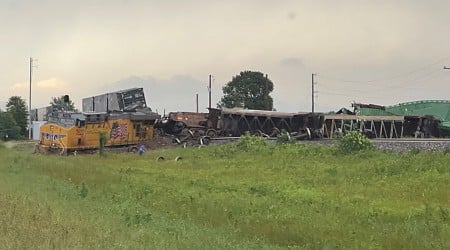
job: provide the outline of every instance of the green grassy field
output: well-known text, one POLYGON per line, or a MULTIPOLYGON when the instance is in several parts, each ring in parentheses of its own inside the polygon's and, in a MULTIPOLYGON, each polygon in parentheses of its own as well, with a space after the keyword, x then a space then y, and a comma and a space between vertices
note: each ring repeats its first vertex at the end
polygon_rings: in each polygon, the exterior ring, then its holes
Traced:
POLYGON ((141 156, 131 154, 83 155, 63 157, 32 154, 29 147, 0 145, 0 245, 2 249, 73 249, 282 249, 289 248, 312 249, 450 249, 450 153, 411 153, 399 154, 369 151, 348 155, 338 153, 331 148, 299 144, 279 146, 266 146, 248 141, 241 144, 155 151, 150 151, 141 156), (157 156, 165 156, 165 161, 156 162, 157 156), (182 160, 174 162, 175 156, 181 156, 182 160))

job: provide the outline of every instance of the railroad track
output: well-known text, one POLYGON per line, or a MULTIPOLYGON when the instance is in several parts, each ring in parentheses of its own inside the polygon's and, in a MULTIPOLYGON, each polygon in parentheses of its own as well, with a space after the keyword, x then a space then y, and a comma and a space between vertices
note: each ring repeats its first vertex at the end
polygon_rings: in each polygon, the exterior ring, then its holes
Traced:
MULTIPOLYGON (((369 139, 373 142, 449 142, 450 144, 450 138, 398 138, 390 139, 379 138, 375 139, 369 139)), ((209 139, 212 141, 225 141, 229 140, 230 141, 237 140, 241 137, 213 137, 209 139)), ((317 142, 324 141, 337 141, 338 139, 319 138, 321 139, 305 140, 303 141, 307 141, 314 142, 317 141, 317 142)), ((277 137, 269 137, 266 139, 271 140, 277 140, 277 137)))
MULTIPOLYGON (((381 150, 386 150, 398 152, 411 151, 411 150, 420 151, 445 151, 450 150, 450 138, 401 138, 399 139, 372 139, 370 140, 375 147, 381 150)), ((210 144, 222 144, 234 141, 238 141, 239 137, 215 137, 210 139, 210 144)), ((338 139, 330 139, 322 138, 324 139, 304 140, 298 142, 316 144, 330 145, 336 142, 338 139)), ((275 136, 270 138, 266 138, 270 141, 276 141, 277 139, 275 136)))
POLYGON ((430 143, 437 142, 435 143, 442 142, 446 142, 450 143, 450 138, 402 138, 398 139, 371 139, 372 142, 389 142, 408 143, 412 143, 416 142, 418 143, 425 142, 423 143, 432 142, 430 143))

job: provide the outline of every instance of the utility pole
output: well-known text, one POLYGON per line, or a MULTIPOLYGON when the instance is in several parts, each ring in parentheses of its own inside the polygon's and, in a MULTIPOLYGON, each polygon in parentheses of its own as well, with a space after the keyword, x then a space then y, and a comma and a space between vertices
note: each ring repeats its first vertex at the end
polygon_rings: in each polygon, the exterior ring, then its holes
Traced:
POLYGON ((265 91, 264 95, 265 101, 266 102, 265 105, 266 110, 270 110, 269 105, 269 101, 268 86, 268 76, 266 73, 265 78, 266 78, 265 81, 265 91))
POLYGON ((199 96, 197 92, 196 97, 196 113, 200 112, 199 111, 199 97, 198 99, 199 96))
POLYGON ((209 84, 208 88, 209 100, 209 109, 211 109, 211 86, 212 80, 212 76, 210 73, 209 78, 209 84))
POLYGON ((311 79, 311 96, 312 104, 311 102, 312 106, 312 111, 313 115, 315 111, 314 106, 315 108, 315 89, 314 87, 316 83, 315 84, 314 78, 316 74, 313 73, 311 79))
POLYGON ((31 110, 31 102, 32 84, 32 73, 33 63, 33 59, 34 58, 30 57, 29 66, 29 130, 29 138, 31 141, 32 137, 32 127, 31 110))

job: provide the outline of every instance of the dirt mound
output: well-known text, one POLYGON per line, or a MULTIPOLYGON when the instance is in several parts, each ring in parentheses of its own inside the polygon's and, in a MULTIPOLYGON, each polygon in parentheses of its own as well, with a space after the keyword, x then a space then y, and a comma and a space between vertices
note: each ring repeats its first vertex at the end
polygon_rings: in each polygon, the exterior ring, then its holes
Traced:
POLYGON ((170 148, 175 147, 179 144, 173 143, 173 138, 170 136, 165 136, 155 135, 154 138, 146 143, 146 147, 149 149, 153 149, 170 148))

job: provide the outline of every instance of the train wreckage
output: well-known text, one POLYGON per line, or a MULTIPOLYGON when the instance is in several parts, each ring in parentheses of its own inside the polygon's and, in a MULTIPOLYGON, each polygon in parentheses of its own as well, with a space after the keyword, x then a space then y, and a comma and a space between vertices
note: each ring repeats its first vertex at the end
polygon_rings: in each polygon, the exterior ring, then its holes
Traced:
POLYGON ((100 147, 100 136, 104 136, 103 147, 124 147, 132 151, 137 149, 137 145, 153 139, 155 133, 161 136, 170 136, 177 143, 189 142, 202 144, 206 144, 215 137, 239 137, 246 133, 272 138, 276 138, 284 133, 297 140, 308 140, 326 138, 332 139, 340 136, 350 131, 358 131, 371 138, 385 138, 390 139, 410 137, 415 138, 446 137, 450 136, 450 101, 424 101, 405 103, 392 106, 384 106, 369 104, 353 103, 353 111, 342 109, 337 112, 323 113, 300 112, 294 113, 234 108, 226 109, 209 108, 207 113, 187 112, 171 112, 166 116, 162 117, 158 114, 151 111, 146 102, 142 87, 125 90, 84 98, 82 112, 70 112, 58 110, 46 113, 47 123, 41 127, 37 152, 44 152, 56 151, 65 153, 73 151, 96 149, 100 147))
POLYGON ((191 139, 199 139, 201 144, 211 138, 216 137, 238 137, 248 132, 253 135, 268 137, 275 137, 279 135, 283 132, 288 133, 295 139, 310 139, 322 137, 321 130, 323 122, 323 115, 311 113, 290 113, 273 111, 251 110, 237 108, 227 109, 221 109, 211 108, 208 113, 180 112, 172 112, 155 124, 155 127, 160 134, 168 134, 177 137, 175 141, 179 143, 191 139))
POLYGON ((396 139, 401 138, 441 138, 450 136, 450 101, 418 101, 389 106, 356 103, 352 105, 354 110, 341 109, 337 112, 327 113, 289 113, 273 111, 249 110, 236 108, 228 109, 209 109, 209 113, 179 112, 171 112, 156 123, 155 127, 160 134, 167 134, 177 137, 175 141, 179 143, 190 139, 203 138, 208 139, 216 136, 227 137, 233 136, 237 137, 242 135, 246 132, 267 137, 278 137, 282 132, 290 134, 292 138, 302 140, 324 138, 334 139, 350 131, 357 131, 364 134, 370 138, 396 139))
POLYGON ((36 146, 36 152, 43 153, 52 153, 67 154, 72 152, 81 151, 95 150, 101 147, 112 148, 124 148, 129 151, 136 152, 139 144, 145 143, 153 138, 153 128, 155 123, 161 116, 153 112, 147 107, 142 87, 127 90, 115 92, 83 99, 83 112, 71 112, 60 110, 56 110, 47 114, 48 122, 40 128, 40 133, 39 142, 36 146))

